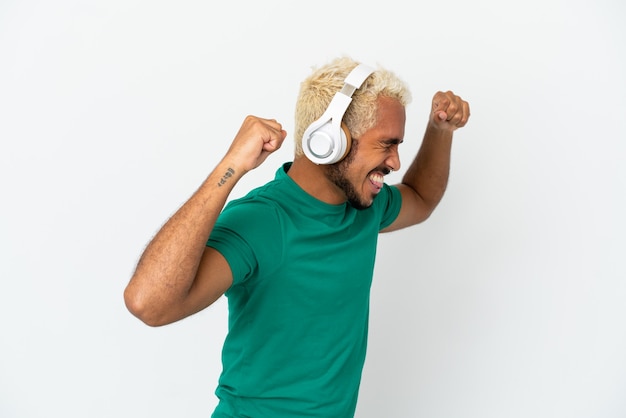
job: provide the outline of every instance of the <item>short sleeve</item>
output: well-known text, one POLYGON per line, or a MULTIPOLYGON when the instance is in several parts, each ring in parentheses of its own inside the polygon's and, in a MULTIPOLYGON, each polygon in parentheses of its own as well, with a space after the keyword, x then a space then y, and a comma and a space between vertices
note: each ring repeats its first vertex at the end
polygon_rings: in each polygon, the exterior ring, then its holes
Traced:
POLYGON ((258 275, 267 274, 273 267, 275 261, 282 259, 282 242, 281 223, 276 208, 267 203, 249 200, 230 202, 220 215, 206 244, 220 252, 226 259, 231 269, 233 276, 233 285, 240 284, 258 275))
POLYGON ((379 229, 380 231, 393 223, 399 214, 402 203, 402 197, 399 189, 395 186, 384 184, 379 194, 375 200, 376 204, 380 205, 380 209, 382 213, 379 229))

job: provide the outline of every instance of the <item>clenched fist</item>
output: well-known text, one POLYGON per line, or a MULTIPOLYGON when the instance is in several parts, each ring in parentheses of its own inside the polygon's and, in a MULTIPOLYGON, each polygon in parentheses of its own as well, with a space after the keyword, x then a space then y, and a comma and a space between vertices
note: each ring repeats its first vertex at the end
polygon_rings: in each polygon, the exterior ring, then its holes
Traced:
POLYGON ((470 116, 469 104, 451 91, 444 92, 437 92, 434 96, 432 102, 432 109, 430 123, 440 129, 453 131, 461 127, 465 126, 470 116))
POLYGON ((272 153, 279 149, 287 135, 286 131, 282 129, 282 125, 274 119, 266 119, 254 116, 247 116, 235 137, 227 153, 227 158, 236 161, 236 165, 246 172, 250 171, 257 167, 272 153))

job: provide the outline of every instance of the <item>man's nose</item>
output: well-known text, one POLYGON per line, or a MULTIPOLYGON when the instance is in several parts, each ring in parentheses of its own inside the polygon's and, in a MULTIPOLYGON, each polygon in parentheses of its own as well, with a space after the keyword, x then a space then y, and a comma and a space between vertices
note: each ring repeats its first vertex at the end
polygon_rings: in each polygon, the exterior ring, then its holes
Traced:
POLYGON ((401 164, 398 150, 396 147, 392 152, 392 153, 389 157, 386 162, 387 166, 394 171, 399 171, 401 164))

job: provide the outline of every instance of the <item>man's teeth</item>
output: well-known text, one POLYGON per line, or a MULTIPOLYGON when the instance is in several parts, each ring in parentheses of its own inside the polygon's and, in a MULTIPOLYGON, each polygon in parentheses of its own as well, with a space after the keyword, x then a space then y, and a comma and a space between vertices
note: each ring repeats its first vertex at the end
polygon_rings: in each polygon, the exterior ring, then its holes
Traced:
POLYGON ((369 179, 375 183, 382 185, 382 184, 384 181, 384 179, 382 175, 378 174, 371 174, 369 177, 369 179))

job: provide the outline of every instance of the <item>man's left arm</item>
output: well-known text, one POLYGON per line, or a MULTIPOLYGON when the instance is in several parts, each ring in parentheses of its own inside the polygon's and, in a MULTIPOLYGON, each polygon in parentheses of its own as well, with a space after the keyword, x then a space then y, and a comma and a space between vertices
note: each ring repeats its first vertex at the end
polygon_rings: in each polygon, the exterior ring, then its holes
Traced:
POLYGON ((429 120, 423 140, 417 155, 404 175, 401 183, 397 185, 402 195, 402 206, 399 214, 395 221, 382 232, 388 232, 420 223, 428 218, 442 199, 447 186, 449 173, 453 133, 457 129, 466 125, 470 115, 469 104, 454 93, 449 91, 436 93, 433 98, 429 120))

